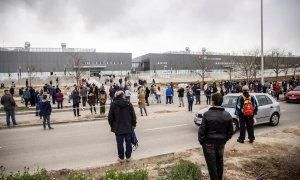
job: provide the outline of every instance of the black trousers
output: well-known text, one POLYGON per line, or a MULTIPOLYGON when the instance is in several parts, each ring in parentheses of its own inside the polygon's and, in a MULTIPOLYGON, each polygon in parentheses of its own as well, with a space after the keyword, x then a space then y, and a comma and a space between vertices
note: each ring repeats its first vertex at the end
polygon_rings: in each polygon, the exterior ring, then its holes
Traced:
POLYGON ((52 103, 55 104, 56 100, 56 96, 52 96, 52 103))
POLYGON ((224 164, 223 156, 224 154, 224 149, 225 145, 205 144, 202 145, 204 155, 208 169, 211 180, 222 180, 224 164))
POLYGON ((76 117, 76 113, 77 111, 77 116, 79 116, 79 103, 75 104, 73 104, 74 117, 75 115, 76 117))
POLYGON ((211 104, 211 96, 206 96, 207 100, 206 99, 207 105, 210 104, 211 104))
POLYGON ((255 140, 254 133, 254 123, 253 116, 247 116, 241 115, 239 116, 240 130, 240 134, 239 139, 241 140, 245 140, 245 132, 247 128, 248 138, 250 140, 255 140))
POLYGON ((63 101, 57 101, 58 107, 59 110, 60 108, 63 109, 63 101))

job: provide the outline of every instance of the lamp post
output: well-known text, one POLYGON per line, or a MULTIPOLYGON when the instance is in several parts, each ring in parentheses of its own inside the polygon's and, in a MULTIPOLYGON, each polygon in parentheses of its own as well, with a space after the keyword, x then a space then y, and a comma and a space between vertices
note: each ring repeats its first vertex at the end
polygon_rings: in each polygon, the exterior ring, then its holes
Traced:
POLYGON ((263 86, 264 84, 264 60, 263 55, 264 57, 263 48, 263 0, 261 0, 261 82, 263 86))
POLYGON ((19 76, 21 80, 21 66, 19 66, 19 76))

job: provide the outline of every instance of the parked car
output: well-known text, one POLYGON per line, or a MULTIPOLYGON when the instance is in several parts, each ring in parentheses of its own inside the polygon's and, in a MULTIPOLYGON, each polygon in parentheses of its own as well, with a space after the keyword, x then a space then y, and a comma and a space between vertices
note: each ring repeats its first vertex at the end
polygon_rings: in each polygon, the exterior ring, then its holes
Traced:
MULTIPOLYGON (((263 93, 252 93, 251 95, 257 100, 258 106, 258 111, 256 116, 255 114, 256 120, 256 124, 260 124, 267 123, 272 126, 274 126, 278 125, 280 117, 280 106, 278 102, 271 96, 269 94, 263 93)), ((235 110, 237 99, 241 94, 227 94, 227 95, 223 97, 223 102, 221 106, 225 108, 226 111, 230 113, 233 119, 233 123, 234 131, 235 133, 239 128, 239 122, 238 118, 235 114, 235 110)), ((195 114, 194 118, 194 122, 197 126, 201 126, 202 118, 203 114, 211 107, 207 107, 207 108, 202 109, 197 113, 195 114)))
POLYGON ((286 102, 300 102, 300 85, 296 87, 292 90, 287 92, 286 96, 285 97, 286 102))

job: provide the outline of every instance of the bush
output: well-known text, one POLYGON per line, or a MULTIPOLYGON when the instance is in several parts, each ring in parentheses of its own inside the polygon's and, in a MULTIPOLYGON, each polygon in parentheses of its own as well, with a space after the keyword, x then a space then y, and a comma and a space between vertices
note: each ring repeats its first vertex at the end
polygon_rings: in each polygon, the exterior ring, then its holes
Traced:
POLYGON ((202 177, 202 175, 199 167, 195 164, 189 161, 184 160, 180 160, 178 164, 173 168, 171 172, 170 179, 183 180, 200 180, 202 177))
POLYGON ((68 180, 87 180, 88 179, 86 175, 84 173, 76 172, 74 173, 72 173, 68 175, 68 180))
POLYGON ((108 170, 103 178, 103 180, 147 180, 148 178, 148 172, 145 170, 136 170, 132 172, 118 172, 114 170, 108 170))
POLYGON ((0 177, 7 180, 47 180, 51 178, 47 175, 47 171, 44 169, 39 170, 33 174, 30 174, 29 172, 29 168, 24 168, 24 172, 22 173, 19 171, 14 173, 12 172, 7 176, 4 178, 4 175, 3 175, 0 177))

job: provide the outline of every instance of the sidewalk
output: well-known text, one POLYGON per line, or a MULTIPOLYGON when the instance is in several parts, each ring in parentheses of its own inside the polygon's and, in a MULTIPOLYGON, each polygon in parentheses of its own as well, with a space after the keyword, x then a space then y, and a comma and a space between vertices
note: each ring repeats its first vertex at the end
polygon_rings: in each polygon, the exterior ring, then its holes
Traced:
MULTIPOLYGON (((106 105, 106 111, 105 115, 99 115, 100 109, 99 105, 96 105, 97 114, 91 115, 90 109, 88 104, 84 111, 80 107, 80 117, 76 117, 74 116, 72 108, 69 106, 64 109, 53 109, 53 113, 52 113, 50 118, 51 120, 51 124, 69 123, 74 122, 97 121, 107 121, 107 117, 109 110, 109 106, 110 101, 108 101, 106 105)), ((186 106, 184 107, 178 107, 178 98, 174 98, 174 103, 166 105, 164 101, 160 104, 154 104, 150 102, 150 106, 146 106, 148 113, 150 117, 158 113, 160 114, 176 112, 180 111, 187 112, 187 102, 185 102, 186 106)), ((35 108, 30 111, 23 111, 16 112, 16 120, 19 125, 10 128, 32 126, 42 126, 43 121, 40 117, 35 115, 35 108)), ((141 117, 139 109, 137 103, 138 101, 136 96, 134 96, 130 99, 133 105, 138 119, 146 116, 141 117)), ((207 106, 205 102, 203 97, 200 105, 193 105, 193 111, 194 113, 203 108, 207 106)), ((6 125, 5 115, 1 115, 0 118, 1 119, 0 124, 0 129, 7 128, 6 125)))

